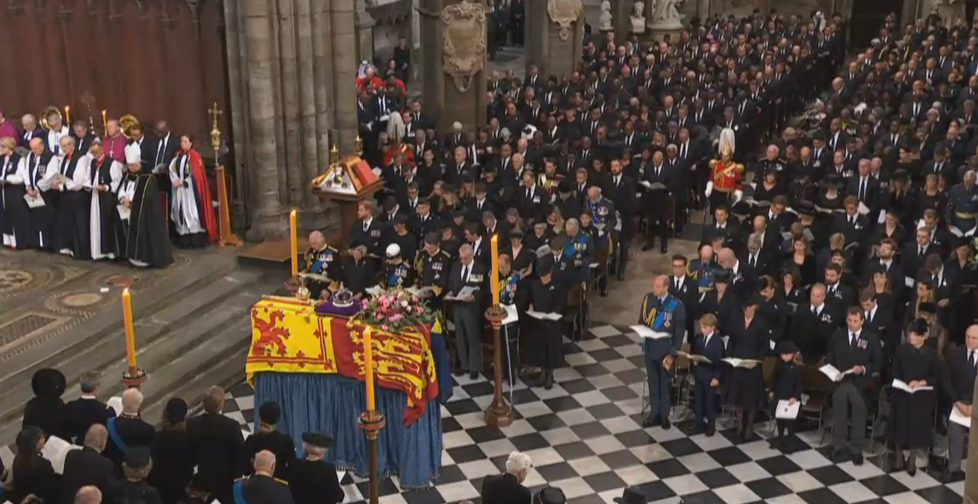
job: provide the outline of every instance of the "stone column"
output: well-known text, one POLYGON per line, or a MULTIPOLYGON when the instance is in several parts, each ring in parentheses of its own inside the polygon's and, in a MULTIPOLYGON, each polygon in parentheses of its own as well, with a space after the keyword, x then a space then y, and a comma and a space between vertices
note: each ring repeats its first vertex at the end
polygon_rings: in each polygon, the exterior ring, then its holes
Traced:
MULTIPOLYGON (((374 19, 366 9, 364 0, 356 0, 356 18, 357 48, 360 61, 366 60, 373 63, 374 51, 374 36, 373 29, 376 23, 374 19)), ((381 67, 381 72, 386 71, 386 67, 381 67)))
POLYGON ((546 78, 553 74, 547 57, 548 47, 546 34, 548 29, 549 19, 546 9, 547 0, 525 2, 525 37, 524 42, 527 71, 531 65, 537 66, 541 77, 546 78))
MULTIPOLYGON (((540 74, 562 76, 569 75, 573 72, 582 55, 581 41, 583 37, 583 1, 552 13, 549 8, 550 1, 540 0, 534 8, 534 29, 541 29, 539 35, 535 34, 528 37, 533 39, 534 45, 540 44, 540 48, 535 48, 535 53, 541 61, 545 61, 545 70, 540 74)), ((562 2, 558 5, 565 5, 569 2, 562 2)))
POLYGON ((631 33, 631 23, 630 18, 632 11, 634 0, 611 0, 612 4, 613 25, 616 37, 615 38, 618 43, 623 43, 631 33))
POLYGON ((232 222, 247 226, 250 216, 246 210, 245 203, 250 194, 250 179, 247 168, 251 163, 251 153, 244 139, 250 137, 249 104, 247 100, 243 76, 247 74, 247 63, 242 24, 240 14, 240 6, 238 2, 222 2, 224 10, 226 46, 228 65, 228 84, 231 109, 228 116, 233 134, 228 140, 228 147, 234 154, 235 165, 233 169, 234 194, 232 204, 232 222))
POLYGON ((297 55, 296 68, 298 76, 299 120, 301 147, 300 165, 298 171, 300 178, 296 183, 300 189, 301 200, 296 203, 302 207, 302 228, 307 229, 316 229, 324 227, 327 221, 326 214, 322 211, 319 198, 311 192, 311 182, 325 166, 320 156, 319 142, 321 137, 318 121, 320 113, 317 100, 317 88, 325 88, 326 83, 322 81, 315 68, 315 34, 319 27, 313 23, 313 3, 325 3, 317 0, 296 0, 296 11, 297 55))
POLYGON ((485 72, 486 52, 485 48, 486 34, 485 16, 464 17, 450 25, 443 19, 443 13, 457 4, 467 4, 463 9, 479 7, 485 8, 485 0, 422 0, 419 10, 422 17, 422 46, 425 50, 422 64, 424 73, 423 92, 425 108, 437 120, 439 131, 449 131, 453 122, 460 121, 466 131, 472 131, 486 123, 485 99, 486 81, 485 72), (454 65, 445 58, 446 36, 453 41, 458 53, 451 58, 457 60, 462 68, 475 68, 479 70, 461 80, 452 75, 454 65))
POLYGON ((357 70, 355 12, 355 0, 331 0, 332 59, 334 106, 334 117, 337 133, 336 142, 342 155, 354 154, 355 142, 358 133, 357 122, 357 93, 355 84, 357 70))
POLYGON ((276 18, 279 22, 280 74, 281 97, 280 102, 282 135, 280 140, 285 149, 280 149, 280 155, 284 157, 285 197, 281 200, 287 207, 301 208, 304 198, 303 193, 309 181, 303 182, 304 174, 302 168, 305 160, 302 156, 305 145, 303 136, 307 130, 302 123, 300 110, 306 106, 300 94, 302 79, 298 69, 300 62, 298 25, 295 9, 302 0, 276 0, 278 12, 276 18))
POLYGON ((705 23, 709 17, 711 13, 710 6, 710 0, 697 0, 696 7, 696 16, 700 18, 701 23, 705 23))
POLYGON ((273 80, 273 65, 278 61, 272 53, 271 20, 275 18, 269 10, 271 6, 266 0, 240 0, 241 20, 243 26, 246 86, 249 106, 247 146, 249 151, 247 158, 250 190, 247 199, 250 228, 247 233, 248 239, 259 240, 283 235, 286 226, 279 197, 279 188, 276 129, 275 103, 276 99, 273 80))

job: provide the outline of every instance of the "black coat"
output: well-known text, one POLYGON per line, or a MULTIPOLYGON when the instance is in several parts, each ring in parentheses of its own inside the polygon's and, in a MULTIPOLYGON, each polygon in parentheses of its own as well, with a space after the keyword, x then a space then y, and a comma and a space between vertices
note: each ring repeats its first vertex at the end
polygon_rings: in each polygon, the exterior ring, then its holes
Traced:
POLYGON ((90 427, 96 424, 105 426, 108 419, 116 416, 115 411, 104 403, 94 398, 80 398, 69 402, 65 405, 64 422, 64 432, 74 443, 79 445, 83 444, 84 437, 90 427))
POLYGON ((482 504, 529 504, 531 501, 531 491, 518 482, 515 476, 508 473, 503 473, 505 474, 489 476, 484 479, 481 491, 482 499, 482 504))
POLYGON ((33 494, 47 503, 56 502, 60 494, 61 486, 61 477, 56 474, 50 461, 38 456, 29 467, 18 469, 16 458, 13 469, 13 480, 14 490, 6 495, 7 501, 20 503, 27 495, 33 494))
POLYGON ((186 489, 194 475, 195 456, 194 449, 189 433, 184 429, 160 430, 154 435, 153 442, 150 448, 153 462, 153 467, 148 479, 151 485, 157 489, 162 500, 166 504, 173 504, 187 498, 186 489))
POLYGON ((60 502, 64 504, 73 504, 76 491, 85 486, 96 486, 104 495, 113 486, 116 480, 112 461, 95 450, 86 446, 79 450, 69 451, 65 459, 62 481, 62 489, 60 502))
POLYGON ((104 495, 102 502, 105 504, 162 504, 161 498, 157 490, 144 481, 133 482, 135 481, 121 480, 111 487, 108 493, 104 495))
MULTIPOLYGON (((232 502, 231 491, 235 479, 241 475, 240 463, 244 440, 240 427, 237 422, 219 413, 205 413, 187 421, 187 429, 196 453, 198 473, 203 479, 208 491, 213 494, 222 502, 232 502)), ((260 503, 250 501, 254 504, 260 503)))
POLYGON ((950 347, 947 353, 945 361, 944 378, 944 389, 952 402, 962 402, 966 404, 972 403, 974 385, 976 378, 976 369, 968 363, 968 347, 961 345, 950 347))
POLYGON ((345 495, 337 477, 336 467, 332 464, 324 461, 312 461, 304 460, 297 460, 292 464, 290 472, 290 482, 289 486, 294 500, 296 504, 339 504, 344 500, 345 495))
MULTIPOLYGON (((152 425, 139 418, 124 417, 119 417, 114 420, 115 431, 127 448, 140 447, 150 447, 153 439, 155 429, 152 425)), ((109 439, 103 454, 114 462, 117 475, 122 475, 121 468, 125 457, 123 452, 112 439, 111 433, 109 439)))
POLYGON ((859 340, 856 346, 850 345, 848 329, 839 328, 832 336, 827 349, 826 362, 836 367, 840 372, 844 372, 855 366, 863 366, 867 369, 865 374, 849 374, 842 377, 842 382, 851 382, 859 390, 865 390, 869 385, 872 379, 872 375, 880 370, 883 364, 882 353, 878 337, 875 333, 864 328, 859 335, 859 340))
POLYGON ((296 450, 294 442, 291 436, 285 433, 277 431, 259 432, 249 437, 244 443, 242 458, 242 473, 247 474, 253 474, 253 458, 259 451, 268 450, 275 454, 276 460, 274 477, 290 482, 289 471, 290 467, 296 456, 296 450))
POLYGON ((254 475, 242 482, 242 491, 245 501, 251 504, 293 504, 293 499, 288 485, 268 476, 254 475))
POLYGON ((25 406, 23 418, 22 427, 33 426, 37 427, 43 430, 46 436, 54 435, 67 440, 63 424, 65 406, 62 400, 58 397, 34 397, 28 401, 25 406))

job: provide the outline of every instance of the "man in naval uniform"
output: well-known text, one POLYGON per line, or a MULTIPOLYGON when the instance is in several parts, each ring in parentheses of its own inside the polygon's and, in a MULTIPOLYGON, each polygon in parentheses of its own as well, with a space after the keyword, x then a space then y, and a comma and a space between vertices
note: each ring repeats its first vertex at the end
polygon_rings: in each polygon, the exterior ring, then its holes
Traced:
POLYGON ((668 429, 672 426, 669 420, 670 402, 670 378, 674 356, 681 346, 686 324, 685 308, 680 300, 669 293, 669 278, 660 274, 654 278, 652 292, 645 296, 640 313, 639 324, 649 328, 655 336, 643 337, 643 350, 645 357, 649 387, 651 411, 649 415, 643 422, 643 428, 661 425, 663 429, 668 429))
POLYGON ((957 228, 962 234, 966 234, 976 226, 978 214, 978 190, 975 186, 976 178, 976 171, 970 170, 965 173, 963 182, 952 187, 948 194, 948 201, 946 213, 946 219, 950 226, 957 228))
POLYGON ((263 450, 256 454, 254 462, 254 474, 250 477, 237 480, 233 486, 233 498, 235 504, 293 504, 292 494, 287 483, 273 477, 276 461, 275 456, 271 451, 263 450))

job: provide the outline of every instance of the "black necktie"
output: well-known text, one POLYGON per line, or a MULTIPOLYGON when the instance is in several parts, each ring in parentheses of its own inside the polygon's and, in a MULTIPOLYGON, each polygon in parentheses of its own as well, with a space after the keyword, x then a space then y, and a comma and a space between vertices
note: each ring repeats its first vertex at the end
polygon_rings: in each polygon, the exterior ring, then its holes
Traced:
POLYGON ((969 357, 968 361, 971 368, 975 368, 976 362, 976 358, 974 349, 973 351, 969 351, 969 357))
POLYGON ((855 347, 858 340, 856 333, 851 333, 850 336, 850 342, 851 346, 855 347))
POLYGON ((159 165, 163 162, 165 151, 166 142, 165 138, 160 140, 159 149, 156 159, 155 165, 159 165))
POLYGON ((467 282, 469 271, 469 266, 463 266, 462 276, 462 280, 464 282, 462 283, 467 282))
POLYGON ((860 201, 865 200, 865 197, 866 181, 864 176, 860 181, 859 198, 860 201))

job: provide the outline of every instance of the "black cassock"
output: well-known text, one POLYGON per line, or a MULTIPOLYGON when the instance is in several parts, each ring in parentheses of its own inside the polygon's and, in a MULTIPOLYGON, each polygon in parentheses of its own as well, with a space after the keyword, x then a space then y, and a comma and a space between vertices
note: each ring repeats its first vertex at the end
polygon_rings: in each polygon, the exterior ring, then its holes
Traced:
MULTIPOLYGON (((113 161, 109 156, 103 156, 102 160, 92 160, 90 167, 89 180, 91 189, 89 204, 92 229, 97 229, 97 236, 90 232, 91 239, 99 239, 98 250, 101 256, 114 256, 118 255, 115 236, 112 225, 114 216, 117 212, 116 207, 118 199, 115 193, 111 190, 113 184, 111 176, 113 161), (102 185, 109 186, 110 190, 103 192, 98 192, 97 187, 102 185)), ((94 257, 98 259, 102 257, 94 257)))
MULTIPOLYGON (((532 331, 527 332, 530 336, 527 342, 531 350, 527 359, 530 363, 551 371, 564 366, 562 320, 537 319, 532 317, 528 317, 532 331)), ((533 279, 530 288, 530 302, 534 311, 542 313, 563 313, 566 305, 567 295, 565 290, 558 289, 552 279, 547 285, 538 279, 533 279)))
MULTIPOLYGON (((933 414, 936 396, 934 390, 922 390, 911 393, 896 389, 892 389, 891 439, 898 448, 925 448, 930 445, 934 430, 934 421, 933 414)), ((898 347, 893 358, 891 369, 893 380, 899 379, 908 384, 912 381, 925 380, 928 385, 936 388, 940 373, 940 364, 936 351, 927 344, 918 349, 907 342, 898 347)))
POLYGON ((3 245, 19 248, 25 248, 28 234, 27 217, 27 206, 24 199, 25 187, 22 183, 13 183, 18 171, 19 156, 13 154, 8 157, 0 157, 0 179, 5 182, 0 188, 0 232, 3 236, 3 245))
POLYGON ((43 182, 54 155, 46 151, 39 156, 31 153, 24 161, 26 165, 21 171, 24 177, 25 193, 29 187, 35 189, 37 193, 45 202, 44 206, 26 209, 28 236, 18 246, 22 248, 31 248, 51 250, 54 245, 53 227, 54 219, 54 213, 53 198, 48 195, 55 192, 43 188, 48 186, 43 182))
MULTIPOLYGON (((90 194, 82 190, 71 190, 63 186, 60 191, 53 188, 45 194, 46 204, 53 206, 55 212, 54 243, 54 249, 59 252, 70 251, 74 258, 91 258, 90 233, 90 194)), ((79 162, 82 158, 81 154, 74 152, 70 157, 66 155, 58 163, 59 173, 69 180, 74 180, 76 170, 80 169, 79 162)))
POLYGON ((134 174, 127 171, 120 183, 118 192, 120 204, 123 195, 135 185, 131 203, 129 219, 122 219, 117 210, 114 214, 116 221, 115 231, 116 237, 116 248, 120 256, 141 265, 164 267, 174 262, 165 218, 155 178, 152 174, 134 174))

